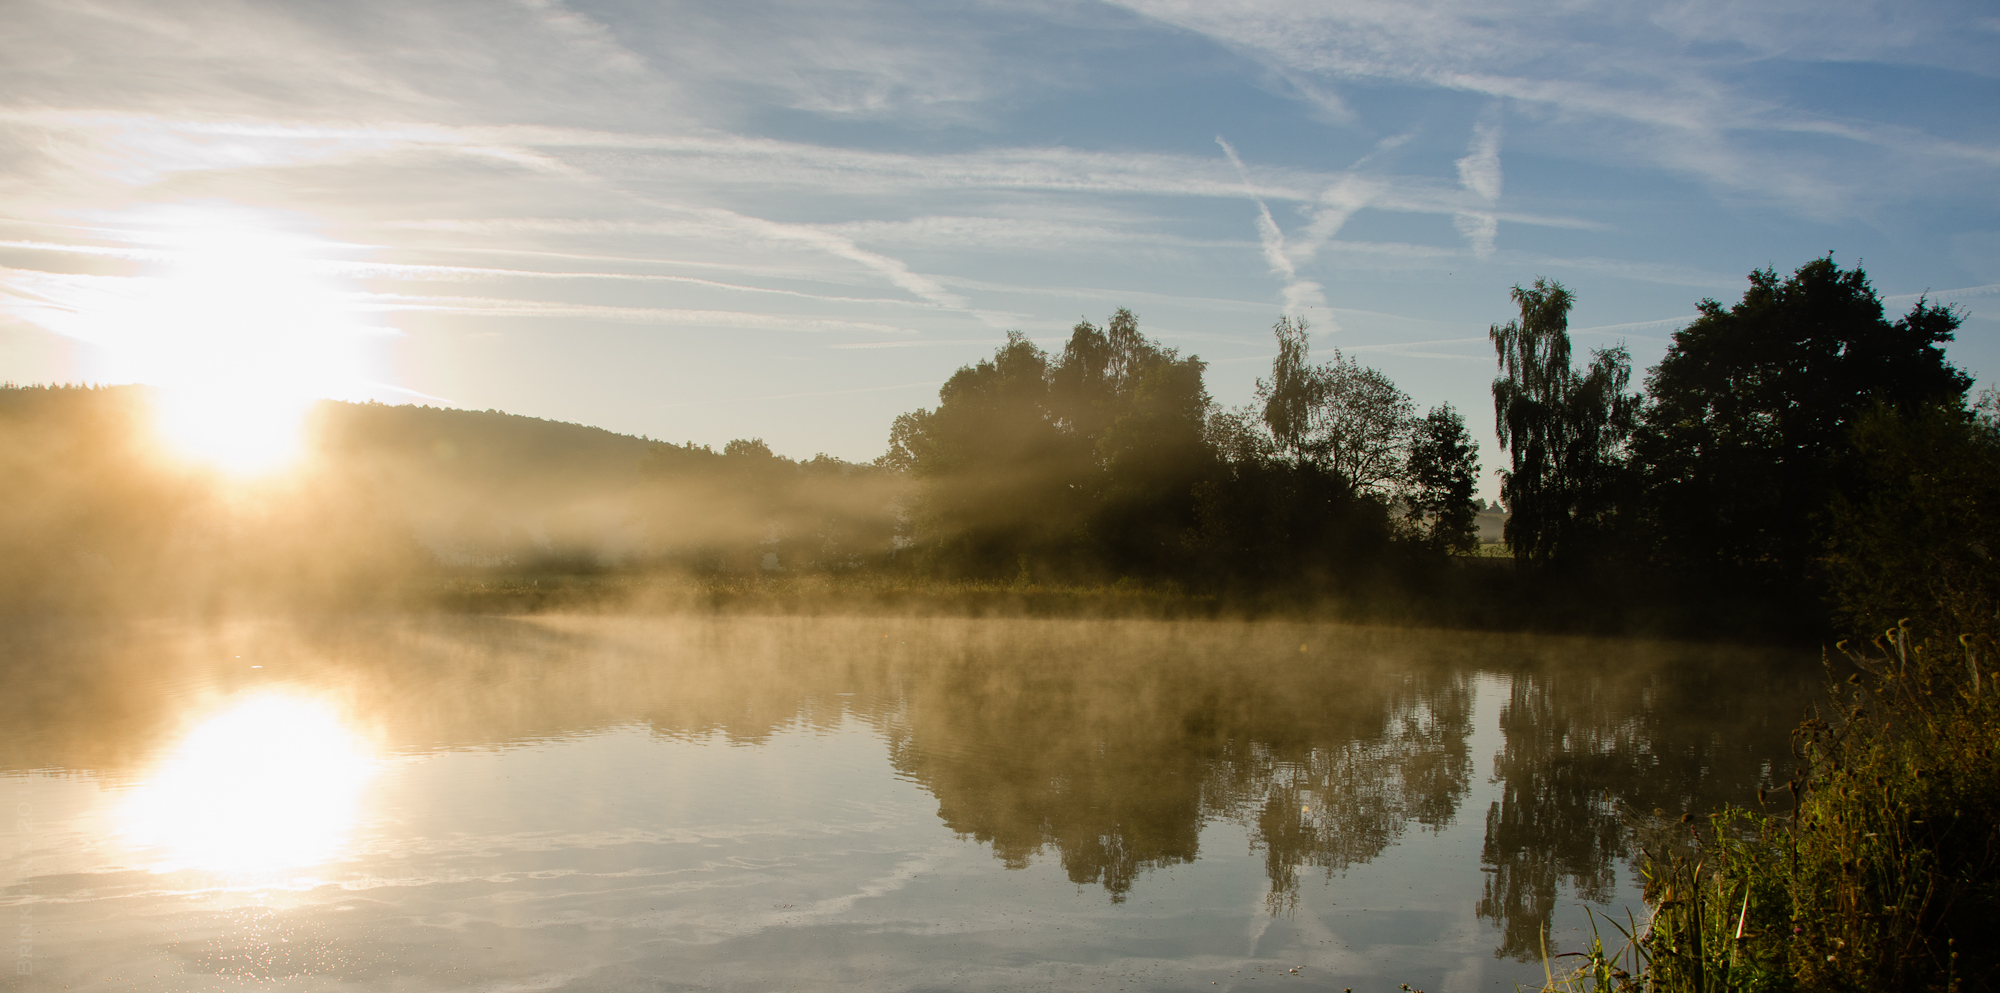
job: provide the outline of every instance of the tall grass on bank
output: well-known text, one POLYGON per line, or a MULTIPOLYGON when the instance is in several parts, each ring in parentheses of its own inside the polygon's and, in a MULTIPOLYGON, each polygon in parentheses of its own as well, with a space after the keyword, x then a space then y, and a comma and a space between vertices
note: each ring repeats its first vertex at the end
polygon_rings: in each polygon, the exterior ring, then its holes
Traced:
POLYGON ((1903 625, 1876 639, 1873 652, 1840 651, 1858 670, 1836 688, 1837 722, 1808 717, 1793 735, 1797 766, 1785 792, 1767 799, 1767 810, 1726 809, 1711 816, 1705 834, 1690 824, 1690 847, 1678 852, 1648 850, 1645 868, 1653 917, 1631 950, 1638 974, 1618 976, 1617 958, 1596 945, 1574 973, 1551 981, 1550 988, 1601 991, 1646 989, 1674 993, 1927 990, 1976 992, 2000 989, 2000 690, 1993 667, 1970 637, 1957 644, 1916 641, 1903 625))

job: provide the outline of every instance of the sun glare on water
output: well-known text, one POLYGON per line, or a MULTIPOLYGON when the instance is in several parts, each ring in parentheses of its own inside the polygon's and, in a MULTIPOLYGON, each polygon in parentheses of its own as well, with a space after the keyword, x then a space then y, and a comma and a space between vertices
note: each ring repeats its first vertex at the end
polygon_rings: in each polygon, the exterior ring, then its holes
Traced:
POLYGON ((121 219, 131 241, 144 247, 157 260, 146 274, 129 280, 131 289, 82 317, 94 326, 88 336, 101 346, 111 379, 150 383, 158 388, 157 427, 168 446, 178 454, 244 476, 279 470, 300 454, 304 417, 317 398, 351 396, 365 380, 370 340, 381 333, 358 320, 351 293, 332 277, 336 245, 312 233, 308 224, 295 217, 226 204, 185 204, 156 208, 121 219))
POLYGON ((128 795, 120 811, 125 839, 157 856, 156 869, 191 868, 223 873, 252 873, 305 868, 339 857, 353 829, 364 789, 377 767, 368 749, 331 708, 314 701, 269 694, 240 704, 196 726, 168 755, 154 774, 128 795))

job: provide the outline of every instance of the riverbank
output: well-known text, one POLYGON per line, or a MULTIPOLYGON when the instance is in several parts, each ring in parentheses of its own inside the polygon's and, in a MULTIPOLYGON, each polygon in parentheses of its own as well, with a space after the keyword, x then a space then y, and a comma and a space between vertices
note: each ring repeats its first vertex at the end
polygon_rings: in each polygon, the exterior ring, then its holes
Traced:
POLYGON ((1836 712, 1808 717, 1794 733, 1795 766, 1783 791, 1761 795, 1759 809, 1725 806, 1704 820, 1688 818, 1686 844, 1649 848, 1645 866, 1653 918, 1620 953, 1597 948, 1574 973, 1550 984, 1553 989, 1726 993, 1760 991, 1928 990, 1976 993, 2000 988, 2000 836, 2000 669, 1972 638, 1953 643, 1918 640, 1900 625, 1863 652, 1843 650, 1829 658, 1836 712))

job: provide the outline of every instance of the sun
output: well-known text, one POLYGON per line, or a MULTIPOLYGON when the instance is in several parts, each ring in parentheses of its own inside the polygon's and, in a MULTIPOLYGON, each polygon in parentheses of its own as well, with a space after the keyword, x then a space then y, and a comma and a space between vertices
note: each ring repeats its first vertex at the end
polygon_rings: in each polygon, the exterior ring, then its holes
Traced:
POLYGON ((367 380, 371 343, 381 332, 359 320, 354 294, 337 279, 339 246, 315 234, 311 223, 298 217, 229 204, 203 203, 156 207, 124 218, 126 238, 143 247, 149 270, 131 278, 124 293, 87 315, 114 379, 144 382, 157 387, 157 427, 167 446, 178 454, 238 474, 259 474, 280 468, 300 455, 304 418, 316 399, 351 396, 367 380))
POLYGON ((276 694, 252 698, 204 721, 184 737, 148 778, 133 790, 119 809, 125 840, 156 855, 158 869, 190 868, 223 873, 251 873, 303 868, 339 857, 357 819, 362 794, 377 765, 361 738, 348 728, 331 707, 311 700, 276 694))

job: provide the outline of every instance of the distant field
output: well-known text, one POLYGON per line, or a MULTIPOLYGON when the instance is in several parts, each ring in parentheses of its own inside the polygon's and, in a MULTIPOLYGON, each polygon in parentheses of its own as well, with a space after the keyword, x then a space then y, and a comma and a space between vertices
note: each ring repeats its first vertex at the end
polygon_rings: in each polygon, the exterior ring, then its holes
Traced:
POLYGON ((1478 513, 1477 518, 1479 541, 1482 545, 1492 545, 1503 541, 1503 530, 1508 514, 1498 509, 1489 509, 1478 513))

